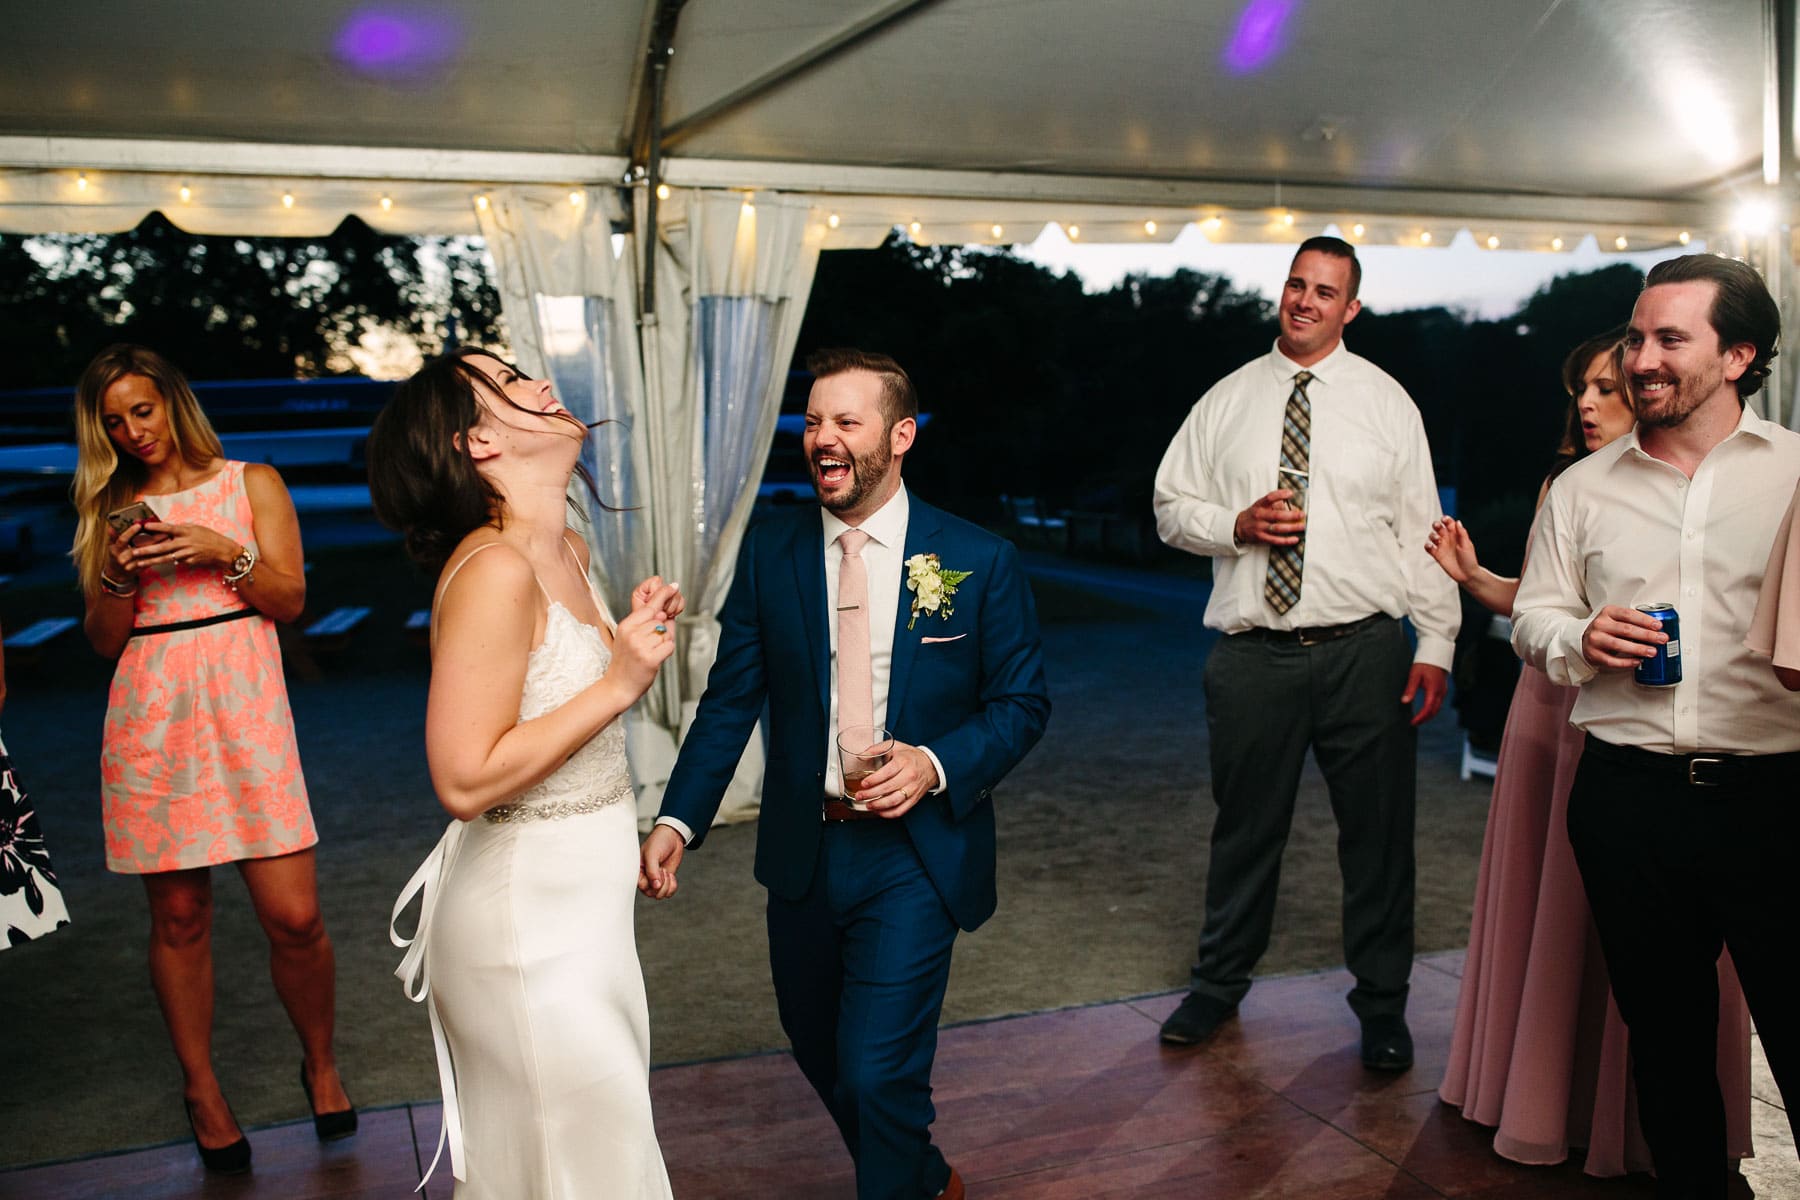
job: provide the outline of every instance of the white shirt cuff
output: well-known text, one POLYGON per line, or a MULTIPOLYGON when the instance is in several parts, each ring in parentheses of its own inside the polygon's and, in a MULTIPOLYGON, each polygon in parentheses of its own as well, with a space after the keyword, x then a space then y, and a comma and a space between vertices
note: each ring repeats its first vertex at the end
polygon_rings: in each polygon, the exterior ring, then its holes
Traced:
POLYGON ((685 823, 676 818, 669 816, 659 816, 654 824, 671 827, 682 839, 684 846, 691 844, 693 837, 693 832, 685 823))
POLYGON ((934 753, 927 747, 920 745, 919 749, 929 758, 933 765, 937 776, 937 783, 928 794, 935 795, 942 794, 947 788, 947 777, 941 762, 934 753))

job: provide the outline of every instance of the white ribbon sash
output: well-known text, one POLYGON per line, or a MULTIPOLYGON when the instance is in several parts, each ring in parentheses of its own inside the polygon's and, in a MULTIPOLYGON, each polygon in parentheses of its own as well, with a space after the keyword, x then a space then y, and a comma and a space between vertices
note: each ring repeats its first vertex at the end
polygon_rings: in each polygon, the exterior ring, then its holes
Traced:
POLYGON ((448 1144, 454 1179, 467 1182, 462 1127, 455 1086, 455 1077, 447 1040, 431 989, 427 959, 431 928, 439 895, 455 860, 465 829, 465 822, 451 820, 443 836, 406 885, 393 907, 389 932, 391 944, 406 951, 396 972, 409 1001, 426 1003, 434 1043, 443 1102, 443 1118, 436 1152, 415 1192, 425 1187, 448 1144), (409 939, 399 934, 395 925, 402 911, 422 892, 421 914, 414 935, 409 939))

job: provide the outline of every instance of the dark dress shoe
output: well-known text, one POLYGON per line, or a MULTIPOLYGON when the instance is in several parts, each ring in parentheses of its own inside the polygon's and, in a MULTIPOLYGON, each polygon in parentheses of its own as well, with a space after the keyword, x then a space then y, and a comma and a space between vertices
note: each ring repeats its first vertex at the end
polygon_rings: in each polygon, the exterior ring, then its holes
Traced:
POLYGON ((1163 1043, 1175 1045, 1191 1045, 1200 1043, 1211 1037, 1224 1022, 1237 1012, 1236 1005, 1213 996, 1191 991, 1161 1026, 1159 1038, 1163 1043))
POLYGON ((241 1133, 237 1140, 223 1147, 209 1148, 201 1143, 194 1123, 192 1102, 184 1099, 184 1107, 196 1148, 206 1171, 217 1174, 232 1175, 244 1173, 250 1169, 252 1153, 250 1143, 241 1133))
POLYGON ((355 1108, 327 1113, 317 1113, 312 1091, 306 1075, 304 1061, 300 1070, 300 1080, 311 1112, 317 1140, 323 1142, 338 1140, 352 1136, 358 1130, 358 1116, 355 1108))
POLYGON ((1377 1015, 1362 1021, 1362 1063, 1368 1069, 1387 1072, 1402 1072, 1411 1068, 1414 1060, 1414 1048, 1412 1039, 1404 1018, 1398 1015, 1377 1015))

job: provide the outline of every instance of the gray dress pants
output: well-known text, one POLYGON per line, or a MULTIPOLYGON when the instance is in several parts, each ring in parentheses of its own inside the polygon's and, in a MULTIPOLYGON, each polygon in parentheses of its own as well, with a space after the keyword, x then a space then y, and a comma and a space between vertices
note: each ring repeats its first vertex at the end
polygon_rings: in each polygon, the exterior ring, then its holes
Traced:
POLYGON ((1268 946, 1280 872, 1304 759, 1310 747, 1325 778, 1339 831, 1338 856, 1344 889, 1342 922, 1345 960, 1356 981, 1348 1002, 1359 1017, 1403 1014, 1413 954, 1416 733, 1401 701, 1413 655, 1400 620, 1381 617, 1337 638, 1308 646, 1257 631, 1221 638, 1208 657, 1204 679, 1217 817, 1213 828, 1204 921, 1190 989, 1236 1004, 1249 989, 1253 968, 1268 946))

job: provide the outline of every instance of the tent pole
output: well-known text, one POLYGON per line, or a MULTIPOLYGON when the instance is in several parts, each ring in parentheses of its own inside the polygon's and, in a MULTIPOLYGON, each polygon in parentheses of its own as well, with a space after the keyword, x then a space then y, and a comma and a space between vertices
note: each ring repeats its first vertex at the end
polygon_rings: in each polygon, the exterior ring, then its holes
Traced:
POLYGON ((658 0, 647 51, 648 70, 642 84, 647 95, 641 95, 636 110, 638 117, 632 136, 630 176, 642 173, 646 194, 645 229, 639 231, 643 257, 639 326, 655 324, 656 255, 658 240, 658 188, 661 183, 664 99, 669 65, 674 53, 674 39, 680 12, 686 0, 658 0))

